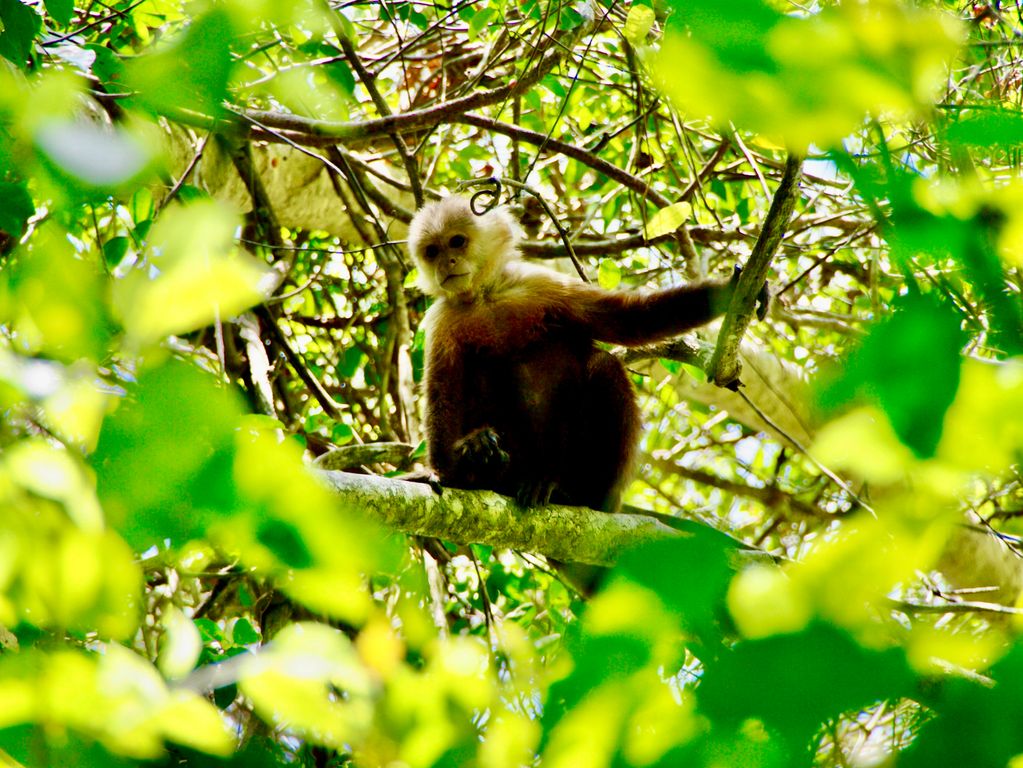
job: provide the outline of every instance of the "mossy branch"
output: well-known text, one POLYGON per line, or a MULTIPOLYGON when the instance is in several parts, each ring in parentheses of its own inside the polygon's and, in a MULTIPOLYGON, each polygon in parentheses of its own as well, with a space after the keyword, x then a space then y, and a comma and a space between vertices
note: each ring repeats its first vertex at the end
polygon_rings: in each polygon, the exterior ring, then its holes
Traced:
POLYGON ((728 310, 723 320, 715 349, 708 371, 709 378, 719 386, 737 390, 741 369, 738 353, 741 341, 755 314, 757 298, 767 278, 771 262, 785 234, 799 195, 802 158, 791 153, 786 160, 784 173, 750 257, 743 269, 728 310))
POLYGON ((338 494, 344 504, 356 509, 396 530, 412 535, 429 536, 460 544, 477 543, 535 553, 565 562, 575 562, 606 566, 612 565, 623 551, 642 542, 685 534, 651 516, 625 513, 609 514, 582 507, 553 505, 532 509, 522 509, 511 499, 489 491, 467 491, 447 488, 439 495, 425 484, 374 476, 322 470, 315 473, 338 494))

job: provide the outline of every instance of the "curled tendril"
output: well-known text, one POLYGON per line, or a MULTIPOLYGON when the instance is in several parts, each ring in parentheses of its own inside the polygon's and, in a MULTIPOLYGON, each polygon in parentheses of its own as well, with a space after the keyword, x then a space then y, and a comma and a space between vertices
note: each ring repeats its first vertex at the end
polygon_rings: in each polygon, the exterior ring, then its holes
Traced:
POLYGON ((500 180, 495 177, 491 177, 488 179, 480 181, 473 184, 483 187, 470 197, 470 207, 473 213, 478 216, 482 216, 495 208, 499 203, 502 190, 502 186, 500 180))

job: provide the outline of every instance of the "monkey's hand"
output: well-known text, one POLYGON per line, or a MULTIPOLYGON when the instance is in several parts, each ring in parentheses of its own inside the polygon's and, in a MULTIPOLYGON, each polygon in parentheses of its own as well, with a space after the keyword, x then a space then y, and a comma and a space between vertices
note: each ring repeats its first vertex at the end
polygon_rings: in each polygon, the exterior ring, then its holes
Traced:
POLYGON ((519 487, 516 494, 516 502, 523 507, 543 506, 549 503, 552 495, 557 488, 556 482, 539 478, 523 482, 519 487))
POLYGON ((443 491, 439 475, 431 469, 424 469, 406 473, 397 478, 405 481, 426 484, 437 494, 441 495, 443 491))
MULTIPOLYGON (((771 298, 768 282, 765 280, 758 293, 756 299, 756 313, 758 320, 764 320, 768 312, 771 298)), ((729 284, 730 292, 734 293, 739 281, 742 271, 741 266, 735 265, 729 284)))
POLYGON ((456 442, 453 447, 454 456, 459 470, 469 482, 486 482, 488 478, 498 476, 509 463, 509 455, 501 449, 498 434, 491 427, 483 427, 473 431, 456 442))

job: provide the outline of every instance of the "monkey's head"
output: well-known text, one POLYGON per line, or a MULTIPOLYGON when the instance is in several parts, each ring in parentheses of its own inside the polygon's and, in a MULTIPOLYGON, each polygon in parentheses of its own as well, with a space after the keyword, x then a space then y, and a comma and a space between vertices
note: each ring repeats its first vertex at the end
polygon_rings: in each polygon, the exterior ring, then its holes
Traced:
POLYGON ((410 225, 408 236, 409 249, 419 271, 419 285, 427 294, 469 300, 478 296, 492 284, 508 261, 517 257, 518 227, 511 214, 500 206, 480 216, 474 215, 466 198, 451 196, 425 205, 417 212, 410 225))

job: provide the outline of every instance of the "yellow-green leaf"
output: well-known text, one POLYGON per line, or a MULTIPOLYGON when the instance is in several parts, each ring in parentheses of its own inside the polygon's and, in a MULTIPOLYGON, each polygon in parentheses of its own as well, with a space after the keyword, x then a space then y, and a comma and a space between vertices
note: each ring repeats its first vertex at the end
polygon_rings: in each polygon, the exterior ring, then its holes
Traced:
POLYGON ((625 39, 634 46, 639 46, 643 44, 655 20, 655 13, 651 7, 643 5, 632 5, 629 10, 623 32, 625 39))
POLYGON ((678 202, 665 207, 656 212, 648 221, 644 230, 644 234, 647 239, 654 239, 671 233, 677 230, 691 214, 691 207, 689 203, 683 202, 678 202))

